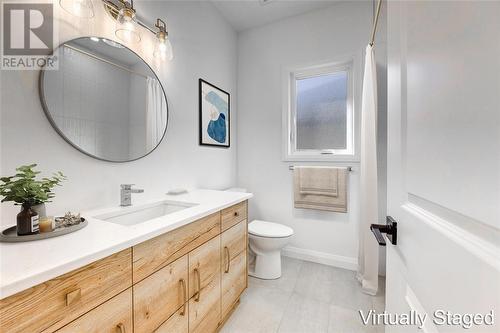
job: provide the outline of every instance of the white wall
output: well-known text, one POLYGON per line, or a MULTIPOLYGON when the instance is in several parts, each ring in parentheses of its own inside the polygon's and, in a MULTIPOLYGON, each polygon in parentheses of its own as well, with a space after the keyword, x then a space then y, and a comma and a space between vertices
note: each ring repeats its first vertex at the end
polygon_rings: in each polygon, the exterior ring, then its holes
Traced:
MULTIPOLYGON (((158 65, 152 58, 153 36, 144 30, 142 44, 130 47, 147 61, 157 73, 166 91, 169 103, 169 126, 165 139, 151 155, 137 161, 121 164, 109 163, 93 159, 75 150, 54 131, 43 113, 38 96, 38 73, 29 71, 1 71, 0 168, 2 176, 12 174, 16 166, 36 162, 45 174, 58 170, 62 171, 70 178, 57 192, 56 201, 48 206, 49 215, 69 210, 79 211, 119 203, 119 183, 135 183, 146 190, 145 196, 160 194, 173 187, 226 188, 237 182, 256 194, 250 205, 251 218, 260 218, 291 225, 297 233, 291 245, 315 259, 354 268, 357 256, 357 238, 359 163, 347 163, 355 168, 350 177, 349 214, 341 214, 293 209, 291 173, 281 159, 281 68, 287 66, 331 62, 336 57, 355 53, 361 57, 369 37, 372 15, 372 2, 347 2, 319 11, 291 18, 237 35, 208 1, 137 1, 136 6, 141 16, 152 22, 158 16, 167 21, 174 50, 174 62, 158 65), (224 149, 198 146, 198 80, 200 76, 231 93, 232 148, 224 149)), ((95 0, 96 17, 92 20, 76 19, 62 12, 60 42, 81 36, 96 35, 114 39, 113 21, 104 14, 100 3, 95 0)), ((5 202, 1 207, 0 225, 12 224, 18 209, 5 202)), ((381 149, 385 143, 385 98, 379 98, 380 113, 381 149)), ((381 207, 385 207, 385 157, 381 157, 381 207)), ((381 60, 385 54, 382 44, 376 48, 381 60)), ((385 209, 381 209, 381 220, 385 214, 385 209)))
MULTIPOLYGON (((282 162, 281 109, 282 90, 281 75, 282 68, 326 63, 352 55, 362 58, 369 38, 372 24, 372 2, 348 2, 335 5, 329 8, 286 19, 273 24, 240 33, 238 40, 238 184, 256 194, 249 207, 250 219, 257 218, 290 225, 296 232, 286 253, 334 265, 355 269, 357 264, 359 201, 359 162, 338 163, 334 165, 352 165, 354 170, 350 175, 349 188, 349 212, 345 214, 308 210, 293 209, 292 174, 288 167, 291 163, 282 162)), ((385 185, 381 196, 381 220, 385 214, 385 185)), ((382 150, 381 177, 385 177, 385 157, 382 150)), ((385 131, 385 110, 381 110, 381 128, 385 131)), ((386 89, 381 87, 380 94, 386 94, 386 89)), ((386 134, 381 132, 381 142, 386 134)), ((329 163, 307 163, 317 165, 329 163)), ((381 104, 386 102, 382 97, 381 104)), ((380 183, 385 184, 385 178, 380 183)))
MULTIPOLYGON (((69 210, 78 211, 102 206, 119 204, 119 183, 134 183, 146 191, 145 196, 160 194, 173 187, 197 187, 221 189, 233 185, 236 179, 236 138, 234 129, 236 124, 236 91, 237 35, 209 2, 175 2, 144 1, 135 3, 139 13, 151 24, 158 16, 168 23, 175 58, 170 64, 156 65, 152 58, 154 36, 144 30, 141 45, 132 46, 157 72, 165 88, 169 103, 169 125, 165 139, 153 153, 138 161, 120 164, 104 162, 89 157, 77 151, 64 141, 53 129, 43 113, 38 94, 38 71, 1 71, 1 175, 10 175, 18 165, 36 162, 44 173, 61 170, 68 176, 68 181, 58 190, 56 200, 48 206, 48 214, 60 213, 69 210), (198 80, 200 76, 231 93, 232 147, 228 149, 221 149, 198 146, 198 80)), ((102 2, 94 0, 96 15, 93 20, 75 19, 61 11, 60 32, 60 42, 83 35, 98 35, 114 39, 113 21, 102 12, 102 2)), ((5 202, 1 207, 1 225, 14 224, 18 208, 5 202)))

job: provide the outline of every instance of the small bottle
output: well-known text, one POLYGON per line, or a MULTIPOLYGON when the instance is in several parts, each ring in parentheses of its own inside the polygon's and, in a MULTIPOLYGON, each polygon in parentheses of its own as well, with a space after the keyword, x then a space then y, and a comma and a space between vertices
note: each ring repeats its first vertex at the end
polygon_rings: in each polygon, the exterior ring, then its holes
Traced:
POLYGON ((39 217, 38 213, 31 209, 31 204, 23 203, 22 207, 23 207, 22 211, 17 215, 17 233, 19 236, 26 235, 30 235, 39 233, 39 217))

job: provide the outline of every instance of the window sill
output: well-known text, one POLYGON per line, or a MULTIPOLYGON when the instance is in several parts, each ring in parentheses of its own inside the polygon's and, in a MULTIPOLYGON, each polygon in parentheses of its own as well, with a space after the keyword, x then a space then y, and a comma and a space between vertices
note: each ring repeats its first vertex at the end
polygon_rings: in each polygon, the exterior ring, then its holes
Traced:
POLYGON ((288 155, 283 157, 282 160, 285 162, 344 162, 359 163, 360 161, 359 156, 353 155, 342 155, 326 154, 324 155, 288 155))

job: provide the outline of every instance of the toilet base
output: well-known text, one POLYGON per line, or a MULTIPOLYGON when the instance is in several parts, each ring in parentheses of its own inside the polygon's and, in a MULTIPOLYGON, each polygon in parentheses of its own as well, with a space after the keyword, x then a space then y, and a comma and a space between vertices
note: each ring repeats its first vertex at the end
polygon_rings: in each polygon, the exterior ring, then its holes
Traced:
POLYGON ((264 279, 268 280, 277 279, 281 277, 281 251, 273 251, 275 252, 270 252, 263 255, 256 254, 255 259, 255 264, 250 267, 249 271, 249 275, 260 279, 264 279))

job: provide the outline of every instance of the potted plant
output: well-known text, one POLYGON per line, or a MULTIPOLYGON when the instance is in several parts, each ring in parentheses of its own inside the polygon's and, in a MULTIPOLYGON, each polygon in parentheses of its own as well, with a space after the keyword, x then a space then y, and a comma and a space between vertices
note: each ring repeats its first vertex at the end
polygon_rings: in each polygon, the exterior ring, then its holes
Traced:
POLYGON ((22 212, 27 210, 34 211, 40 217, 45 217, 45 203, 50 202, 55 195, 53 191, 54 187, 60 185, 66 178, 61 172, 57 172, 52 177, 39 180, 35 179, 40 172, 33 170, 38 164, 31 164, 18 167, 14 176, 4 177, 0 177, 0 195, 2 198, 1 202, 14 202, 14 204, 23 206, 22 212))

